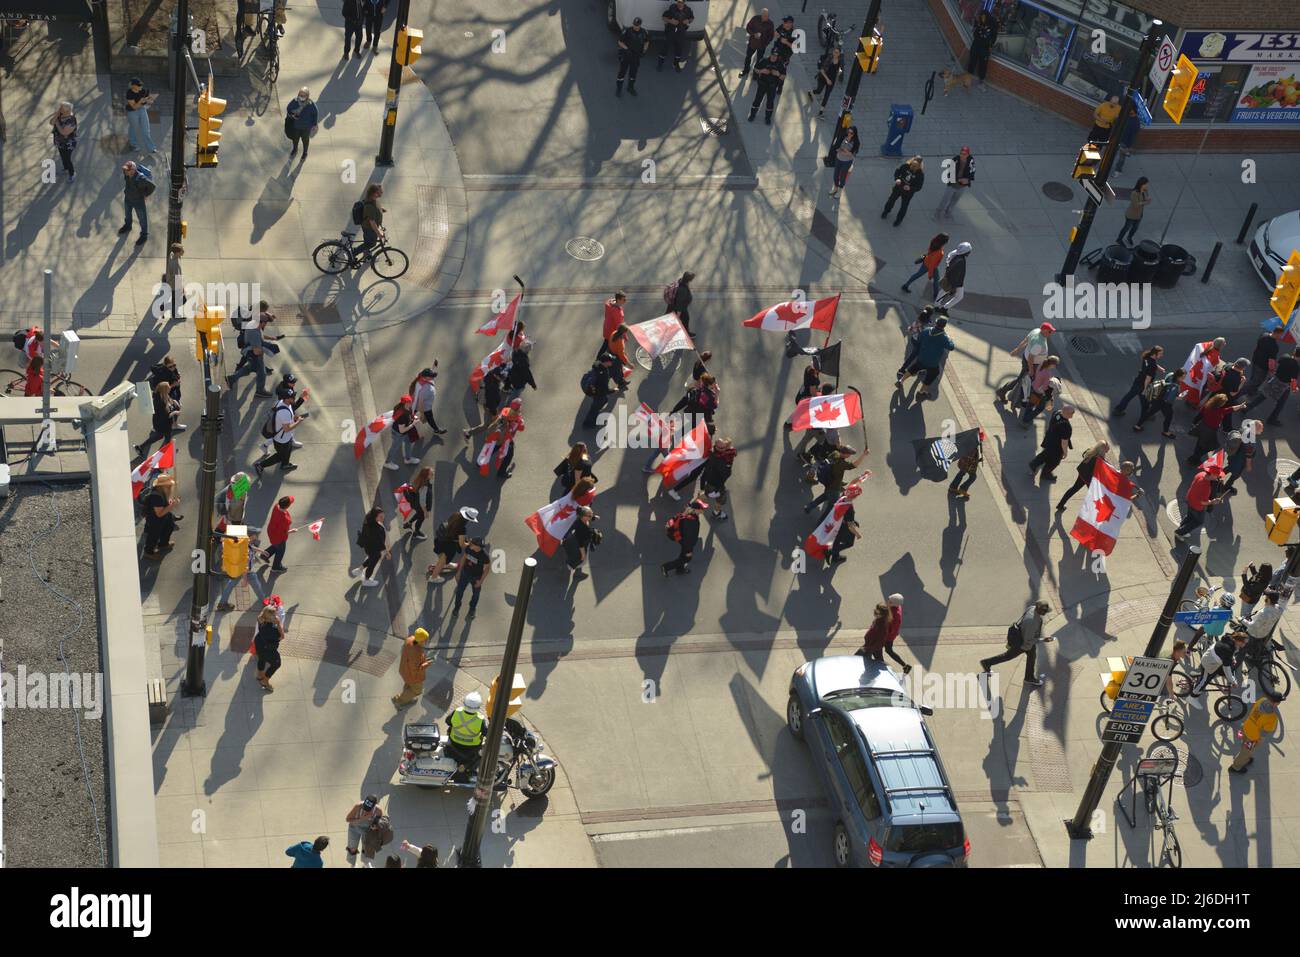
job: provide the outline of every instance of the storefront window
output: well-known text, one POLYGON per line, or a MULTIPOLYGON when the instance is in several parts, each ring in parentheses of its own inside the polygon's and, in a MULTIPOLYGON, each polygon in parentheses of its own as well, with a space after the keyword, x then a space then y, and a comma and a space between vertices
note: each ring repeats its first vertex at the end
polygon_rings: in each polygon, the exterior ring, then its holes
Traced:
POLYGON ((1038 76, 1053 81, 1058 78, 1075 29, 1073 22, 1039 7, 1021 2, 1013 5, 1002 22, 1000 33, 995 46, 995 53, 1038 76))
POLYGON ((1084 28, 1077 32, 1069 54, 1063 85, 1090 100, 1099 102, 1112 95, 1124 96, 1138 63, 1138 48, 1119 41, 1109 35, 1102 51, 1095 51, 1090 30, 1084 28))

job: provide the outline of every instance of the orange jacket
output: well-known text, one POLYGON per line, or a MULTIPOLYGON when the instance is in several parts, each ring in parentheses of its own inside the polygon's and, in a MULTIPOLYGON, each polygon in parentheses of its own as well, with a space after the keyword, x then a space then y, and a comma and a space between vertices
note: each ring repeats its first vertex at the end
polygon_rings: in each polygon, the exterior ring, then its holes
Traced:
POLYGON ((425 674, 430 662, 426 657, 421 643, 416 642, 414 636, 410 636, 404 641, 399 664, 399 673, 405 683, 412 685, 423 685, 425 678, 425 674))

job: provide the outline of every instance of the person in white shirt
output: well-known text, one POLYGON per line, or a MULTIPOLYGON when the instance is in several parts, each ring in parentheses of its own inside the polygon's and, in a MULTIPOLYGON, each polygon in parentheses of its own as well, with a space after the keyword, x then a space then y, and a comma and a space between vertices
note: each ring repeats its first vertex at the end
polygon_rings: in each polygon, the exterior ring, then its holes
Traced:
MULTIPOLYGON (((998 389, 996 394, 998 403, 1006 403, 1011 392, 1028 376, 1031 381, 1040 364, 1050 353, 1050 345, 1048 337, 1057 331, 1050 322, 1044 322, 1036 329, 1032 330, 1014 347, 1009 351, 1009 355, 1021 357, 1022 363, 1019 375, 1009 383, 998 389)), ((1025 394, 1022 388, 1021 397, 1025 394)))
POLYGON ((1264 605, 1256 610, 1249 616, 1243 619, 1245 629, 1252 639, 1264 639, 1268 637, 1281 617, 1283 611, 1279 603, 1280 595, 1276 590, 1270 589, 1264 592, 1264 605))
POLYGON ((307 414, 298 415, 294 414, 293 405, 296 394, 292 389, 283 392, 272 412, 275 433, 273 437, 273 451, 254 464, 255 470, 259 478, 266 466, 278 460, 281 472, 290 472, 298 467, 291 464, 290 459, 293 448, 293 432, 305 419, 307 414))

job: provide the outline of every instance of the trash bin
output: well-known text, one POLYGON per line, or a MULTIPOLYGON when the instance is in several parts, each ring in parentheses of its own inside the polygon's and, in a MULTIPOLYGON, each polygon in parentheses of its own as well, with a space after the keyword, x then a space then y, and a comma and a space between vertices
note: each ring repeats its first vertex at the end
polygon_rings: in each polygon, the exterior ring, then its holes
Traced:
POLYGON ((1105 248, 1101 257, 1098 274, 1098 282, 1107 283, 1118 283, 1127 282, 1133 261, 1133 251, 1121 244, 1114 244, 1105 248))
POLYGON ((1160 251, 1160 260, 1154 280, 1155 284, 1163 288, 1171 288, 1176 286, 1180 277, 1186 275, 1193 275, 1196 270, 1196 259, 1183 247, 1172 244, 1165 244, 1160 251))
POLYGON ((887 127, 887 138, 881 146, 881 155, 890 156, 901 156, 904 136, 910 131, 914 118, 914 109, 908 104, 891 104, 887 127))
POLYGON ((1143 240, 1133 250, 1133 259, 1128 278, 1129 283, 1148 283, 1153 281, 1160 263, 1160 245, 1150 240, 1143 240))

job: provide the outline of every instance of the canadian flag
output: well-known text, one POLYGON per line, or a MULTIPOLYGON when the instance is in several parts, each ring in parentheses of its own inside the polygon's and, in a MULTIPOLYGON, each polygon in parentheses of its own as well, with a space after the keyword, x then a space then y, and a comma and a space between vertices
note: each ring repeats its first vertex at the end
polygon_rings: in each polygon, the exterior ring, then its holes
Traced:
POLYGON ((648 447, 658 447, 662 449, 670 449, 672 444, 672 431, 670 423, 643 401, 632 417, 646 423, 648 447))
POLYGON ((786 332, 797 329, 811 328, 829 332, 833 326, 840 298, 838 295, 813 301, 802 300, 782 302, 758 313, 742 323, 743 326, 771 331, 786 332))
POLYGON ((501 313, 497 313, 486 323, 477 329, 476 333, 492 336, 500 332, 510 330, 515 324, 518 307, 522 297, 522 293, 515 296, 501 313))
POLYGON ((494 453, 499 467, 507 455, 516 434, 525 430, 526 427, 521 416, 508 406, 502 413, 502 417, 495 428, 490 432, 476 460, 481 476, 488 476, 494 453))
POLYGON ((1199 466, 1198 471, 1205 471, 1213 468, 1217 468, 1221 471, 1226 471, 1226 449, 1220 449, 1207 457, 1199 466))
POLYGON ((675 485, 701 464, 702 460, 710 454, 711 446, 711 438, 706 421, 701 421, 690 433, 683 437, 682 442, 666 455, 664 461, 655 469, 662 475, 664 486, 675 485))
POLYGON ((1092 552, 1097 550, 1108 556, 1114 548, 1121 527, 1131 510, 1135 485, 1102 459, 1097 459, 1089 489, 1081 505, 1079 514, 1070 535, 1092 552))
POLYGON ((578 499, 570 492, 563 497, 545 506, 525 519, 525 524, 534 532, 539 546, 546 556, 553 555, 576 520, 577 510, 580 505, 588 504, 594 497, 594 493, 578 499))
POLYGON ((414 509, 406 497, 405 493, 412 488, 408 483, 404 483, 394 491, 397 511, 400 517, 403 522, 407 521, 410 517, 414 509))
POLYGON ((1214 349, 1212 341, 1205 341, 1194 345, 1183 368, 1185 373, 1182 383, 1182 396, 1190 405, 1198 405, 1213 369, 1218 365, 1220 358, 1218 351, 1214 349))
POLYGON ((829 513, 807 537, 804 542, 804 551, 811 557, 817 560, 825 560, 837 537, 854 498, 861 494, 862 488, 860 482, 854 482, 847 486, 829 513))
POLYGON ((505 364, 511 357, 513 349, 512 337, 508 335, 491 353, 490 352, 470 374, 469 383, 472 390, 477 394, 486 375, 494 369, 505 364))
POLYGON ((171 441, 149 456, 131 472, 131 478, 133 498, 137 498, 153 471, 174 468, 174 441, 171 441))
POLYGON ((670 313, 644 322, 629 326, 629 330, 636 341, 653 359, 669 351, 694 349, 692 340, 676 314, 670 313))
POLYGON ((857 393, 850 393, 811 397, 800 401, 790 421, 792 430, 797 431, 815 428, 837 429, 846 427, 861 420, 863 416, 859 397, 857 393))
POLYGON ((393 412, 389 411, 381 414, 369 423, 357 436, 354 442, 354 457, 359 460, 364 452, 378 437, 386 429, 392 426, 393 418, 393 412))
POLYGON ((314 540, 319 542, 324 519, 320 518, 310 523, 306 526, 312 535, 314 540))

